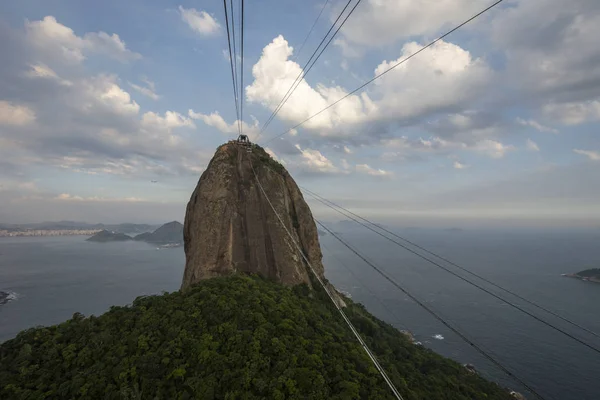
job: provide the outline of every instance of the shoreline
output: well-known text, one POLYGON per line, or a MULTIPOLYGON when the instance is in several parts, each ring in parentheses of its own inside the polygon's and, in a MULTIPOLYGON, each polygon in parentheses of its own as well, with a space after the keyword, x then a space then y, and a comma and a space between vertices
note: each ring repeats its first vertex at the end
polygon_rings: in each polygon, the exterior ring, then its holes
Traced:
POLYGON ((569 274, 562 274, 563 277, 565 277, 577 279, 582 281, 595 283, 600 284, 600 278, 598 277, 587 277, 579 275, 576 273, 571 273, 569 274))

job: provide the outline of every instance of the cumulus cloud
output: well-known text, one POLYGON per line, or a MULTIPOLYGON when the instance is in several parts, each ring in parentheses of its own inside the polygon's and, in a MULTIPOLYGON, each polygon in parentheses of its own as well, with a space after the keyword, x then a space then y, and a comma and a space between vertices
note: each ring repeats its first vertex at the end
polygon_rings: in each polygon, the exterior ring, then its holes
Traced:
MULTIPOLYGON (((359 10, 351 16, 346 23, 342 32, 345 41, 362 46, 384 46, 406 38, 422 35, 430 36, 440 31, 440 29, 461 22, 472 15, 476 11, 482 8, 480 0, 441 0, 435 2, 435 7, 430 0, 368 0, 361 3, 359 10)), ((335 19, 341 10, 339 6, 332 10, 332 18, 335 19)))
MULTIPOLYGON (((227 134, 235 134, 239 132, 239 119, 231 123, 227 123, 224 119, 217 111, 210 114, 195 113, 191 108, 188 112, 189 117, 195 120, 201 120, 207 125, 214 127, 221 132, 227 134)), ((252 126, 243 120, 241 124, 244 134, 248 135, 250 140, 255 140, 259 132, 259 122, 255 118, 251 116, 253 120, 252 126)))
POLYGON ((389 177, 394 176, 392 172, 381 169, 377 169, 372 167, 367 164, 360 164, 356 165, 356 172, 372 176, 383 177, 389 177))
POLYGON ((600 152, 588 150, 574 149, 573 151, 578 154, 588 157, 590 160, 595 161, 600 161, 600 152))
POLYGON ((28 107, 24 105, 13 104, 13 103, 6 101, 0 101, 0 125, 24 126, 30 124, 36 120, 36 116, 33 110, 28 107))
MULTIPOLYGON (((273 111, 279 103, 302 70, 299 64, 290 60, 293 50, 285 39, 280 35, 264 48, 261 57, 252 69, 254 80, 246 89, 247 101, 259 103, 273 111)), ((299 122, 316 113, 347 93, 343 88, 319 85, 314 89, 303 78, 293 94, 279 112, 278 117, 290 122, 299 122)), ((341 103, 309 121, 304 126, 308 128, 331 128, 342 122, 350 123, 364 120, 368 112, 372 111, 372 103, 367 94, 359 96, 351 96, 341 103)))
POLYGON ((186 9, 179 5, 179 10, 182 20, 195 32, 203 36, 209 36, 214 35, 220 31, 220 25, 211 15, 204 11, 199 11, 193 8, 186 9))
MULTIPOLYGON (((127 179, 159 175, 182 176, 193 176, 200 172, 208 160, 209 154, 189 144, 186 131, 195 127, 192 119, 173 110, 158 113, 150 111, 142 113, 140 105, 134 100, 116 75, 103 73, 90 75, 84 65, 66 65, 64 60, 57 60, 63 56, 62 50, 55 55, 48 51, 59 45, 63 50, 82 55, 80 61, 84 61, 86 52, 99 48, 101 40, 116 40, 100 34, 97 42, 90 35, 78 36, 69 28, 56 22, 52 17, 38 23, 28 22, 22 32, 0 29, 0 43, 11 51, 11 62, 0 67, 0 92, 9 95, 10 99, 0 100, 0 122, 3 127, 0 133, 0 162, 2 170, 14 177, 26 178, 29 171, 38 167, 64 169, 75 173, 120 175, 127 179), (46 40, 48 49, 39 46, 41 40, 46 40)), ((112 47, 122 55, 127 52, 124 45, 112 47)), ((97 53, 108 57, 113 55, 98 49, 97 53)))
POLYGON ((70 63, 80 63, 86 58, 84 53, 97 53, 102 54, 123 62, 134 60, 141 58, 140 54, 130 51, 123 40, 116 34, 110 35, 104 32, 92 32, 84 34, 84 36, 77 36, 72 29, 58 22, 54 16, 46 16, 40 21, 31 21, 27 20, 25 24, 27 38, 31 44, 35 46, 39 51, 43 52, 47 55, 53 55, 54 60, 58 59, 70 63))
POLYGON ((303 167, 310 172, 321 173, 337 173, 340 171, 339 168, 335 167, 331 160, 324 156, 320 151, 312 149, 302 149, 300 145, 297 144, 296 147, 300 153, 302 158, 301 165, 303 167))
POLYGON ((141 123, 145 127, 162 129, 170 132, 174 128, 187 127, 191 128, 195 128, 194 122, 189 118, 184 116, 177 112, 171 111, 166 111, 164 117, 157 114, 153 112, 146 112, 142 117, 141 123))
MULTIPOLYGON (((373 100, 367 92, 350 96, 302 125, 320 136, 347 136, 359 133, 339 127, 375 120, 386 119, 395 121, 406 120, 459 105, 471 99, 483 89, 489 77, 490 70, 483 60, 472 57, 469 52, 451 43, 441 41, 417 58, 412 59, 377 80, 372 93, 378 100, 373 100)), ((293 50, 281 35, 264 48, 260 58, 253 68, 254 81, 246 90, 248 101, 259 103, 271 110, 275 109, 295 79, 301 72, 301 66, 290 60, 293 50)), ((313 88, 303 78, 294 93, 277 115, 287 122, 298 123, 313 115, 348 94, 344 87, 319 84, 313 88)), ((423 47, 413 41, 404 45, 400 57, 396 60, 382 62, 375 69, 374 74, 378 74, 423 47)))
POLYGON ((526 150, 539 152, 540 151, 539 147, 533 140, 529 139, 527 139, 526 144, 526 148, 528 149, 526 150))
POLYGON ((543 112, 550 117, 555 119, 566 125, 575 125, 588 122, 600 121, 600 100, 594 100, 592 101, 548 104, 543 107, 543 112))
POLYGON ((598 119, 597 103, 600 86, 600 49, 596 43, 596 38, 600 36, 600 11, 595 0, 574 0, 564 9, 562 0, 515 0, 512 7, 504 9, 496 14, 490 25, 491 40, 505 53, 507 60, 506 70, 512 84, 517 92, 546 105, 545 112, 559 121, 569 125, 598 119))
MULTIPOLYGON (((375 85, 382 94, 381 100, 378 102, 384 113, 395 118, 411 118, 465 103, 480 94, 490 78, 491 72, 486 63, 481 59, 472 57, 469 52, 454 44, 440 41, 427 50, 391 71, 376 81, 375 85)), ((403 46, 400 57, 395 60, 382 62, 375 70, 375 75, 380 74, 410 55, 421 49, 422 45, 411 41, 403 46)))
POLYGON ((108 75, 100 74, 100 75, 80 81, 77 89, 81 89, 83 96, 77 100, 84 100, 86 101, 74 103, 85 112, 92 112, 104 109, 122 115, 133 115, 139 113, 140 107, 131 97, 130 94, 121 88, 118 83, 116 75, 108 75))

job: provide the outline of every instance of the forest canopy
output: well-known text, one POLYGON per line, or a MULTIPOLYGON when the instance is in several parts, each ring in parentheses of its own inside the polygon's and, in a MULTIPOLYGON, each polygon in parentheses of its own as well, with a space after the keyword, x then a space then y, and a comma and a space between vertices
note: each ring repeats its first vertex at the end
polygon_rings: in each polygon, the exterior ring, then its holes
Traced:
MULTIPOLYGON (((206 280, 187 291, 138 298, 128 307, 113 307, 104 315, 85 317, 78 313, 62 324, 23 331, 15 338, 0 345, 0 399, 227 399, 392 399, 392 394, 338 313, 322 293, 301 285, 291 288, 256 277, 239 275, 206 280)), ((513 399, 506 390, 468 371, 461 365, 413 343, 393 327, 373 317, 361 305, 348 301, 347 314, 376 355, 401 394, 408 400, 513 399)))

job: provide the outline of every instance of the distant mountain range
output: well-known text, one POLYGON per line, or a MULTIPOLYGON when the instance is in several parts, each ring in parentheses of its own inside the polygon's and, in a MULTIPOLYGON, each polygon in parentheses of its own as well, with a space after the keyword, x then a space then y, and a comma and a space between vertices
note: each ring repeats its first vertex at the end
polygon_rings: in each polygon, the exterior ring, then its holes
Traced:
POLYGON ((145 232, 133 237, 127 235, 116 231, 103 230, 87 239, 87 241, 98 242, 128 241, 130 240, 141 241, 158 245, 174 247, 183 244, 183 225, 176 221, 172 221, 161 226, 152 232, 145 232))
POLYGON ((106 230, 111 232, 126 233, 140 233, 153 231, 159 227, 159 225, 139 224, 130 223, 112 224, 92 224, 83 222, 69 221, 60 221, 56 222, 47 222, 24 224, 0 224, 0 230, 16 231, 29 230, 106 230))

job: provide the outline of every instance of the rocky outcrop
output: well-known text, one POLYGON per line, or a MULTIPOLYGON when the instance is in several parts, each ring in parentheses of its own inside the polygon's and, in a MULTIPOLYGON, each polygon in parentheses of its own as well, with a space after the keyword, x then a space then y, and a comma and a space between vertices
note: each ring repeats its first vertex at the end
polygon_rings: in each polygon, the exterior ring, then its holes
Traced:
POLYGON ((324 272, 317 230, 312 214, 295 182, 283 166, 276 162, 259 146, 253 145, 251 153, 247 152, 245 147, 234 142, 230 142, 218 148, 213 158, 202 175, 187 206, 184 228, 184 245, 186 257, 186 265, 182 285, 182 291, 203 279, 240 272, 255 273, 287 285, 292 285, 305 282, 311 284, 309 272, 294 244, 279 221, 261 190, 254 176, 253 167, 267 195, 295 242, 299 244, 317 273, 322 277, 324 272))

